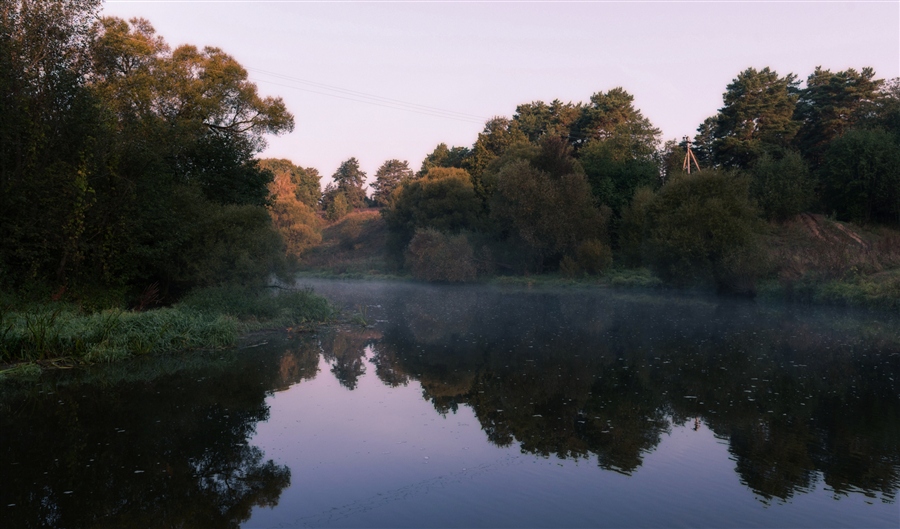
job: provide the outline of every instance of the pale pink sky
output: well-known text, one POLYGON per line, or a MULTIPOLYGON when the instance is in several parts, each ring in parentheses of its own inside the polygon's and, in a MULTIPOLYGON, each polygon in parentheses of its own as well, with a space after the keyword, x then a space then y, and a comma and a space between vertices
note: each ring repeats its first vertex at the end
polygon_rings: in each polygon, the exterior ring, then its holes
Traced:
POLYGON ((512 116, 518 104, 539 100, 587 101, 593 93, 621 86, 635 97, 635 105, 670 139, 693 134, 700 123, 719 109, 726 85, 743 69, 771 67, 780 74, 794 73, 804 80, 818 64, 833 71, 872 66, 880 78, 900 77, 900 1, 703 2, 353 2, 108 0, 103 8, 106 15, 147 18, 170 44, 218 45, 245 66, 262 94, 281 96, 297 121, 294 133, 271 139, 263 157, 288 158, 298 165, 315 167, 328 178, 344 160, 354 155, 371 178, 385 159, 406 159, 415 170, 438 143, 471 147, 485 120, 495 115, 512 116))

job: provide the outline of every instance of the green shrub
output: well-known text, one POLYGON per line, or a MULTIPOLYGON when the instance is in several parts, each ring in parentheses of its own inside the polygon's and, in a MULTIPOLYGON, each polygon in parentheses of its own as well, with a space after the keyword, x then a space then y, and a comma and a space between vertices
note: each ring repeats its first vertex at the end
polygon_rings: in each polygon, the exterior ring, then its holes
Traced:
POLYGON ((662 281, 649 270, 645 268, 637 268, 633 269, 613 271, 608 274, 608 278, 610 286, 636 288, 657 288, 662 286, 662 281))
POLYGON ((570 278, 577 278, 584 275, 584 271, 577 260, 566 254, 561 260, 559 266, 560 273, 565 277, 570 278))
POLYGON ((715 171, 702 171, 691 175, 682 175, 672 179, 663 187, 648 208, 643 249, 645 260, 663 280, 679 285, 714 284, 721 292, 753 292, 756 279, 762 272, 763 266, 758 236, 762 229, 762 224, 749 197, 747 179, 715 171))
POLYGON ((360 236, 362 235, 364 226, 367 221, 365 218, 347 218, 339 226, 337 231, 340 249, 347 251, 355 250, 360 243, 360 236))
POLYGON ((474 253, 465 235, 449 236, 433 229, 418 229, 406 250, 406 264, 415 278, 427 281, 462 282, 474 280, 476 276, 476 268, 474 262, 474 253))
POLYGON ((798 152, 789 151, 777 156, 767 153, 763 154, 754 164, 751 170, 752 180, 751 190, 763 215, 768 219, 782 221, 808 210, 815 200, 814 183, 807 165, 798 152))
POLYGON ((630 203, 623 208, 621 222, 619 226, 619 235, 618 239, 621 258, 624 263, 629 266, 640 266, 642 262, 642 248, 648 210, 656 197, 655 192, 648 187, 641 187, 636 190, 630 203))
POLYGON ((461 231, 476 231, 480 225, 483 206, 481 199, 477 195, 471 178, 465 170, 453 168, 432 168, 421 178, 404 182, 395 192, 393 204, 381 211, 390 231, 397 236, 400 251, 408 244, 417 229, 431 228, 446 233, 457 233, 461 231))
POLYGON ((598 240, 594 239, 589 239, 580 244, 577 250, 578 265, 587 273, 594 275, 601 275, 612 263, 612 252, 609 246, 598 240))
POLYGON ((334 222, 346 216, 352 209, 352 207, 344 194, 340 192, 336 192, 326 206, 325 211, 325 218, 330 221, 334 222))
POLYGON ((863 130, 855 129, 832 141, 826 151, 822 171, 823 192, 828 211, 836 213, 839 219, 871 222, 900 223, 900 146, 895 136, 882 130, 863 130))

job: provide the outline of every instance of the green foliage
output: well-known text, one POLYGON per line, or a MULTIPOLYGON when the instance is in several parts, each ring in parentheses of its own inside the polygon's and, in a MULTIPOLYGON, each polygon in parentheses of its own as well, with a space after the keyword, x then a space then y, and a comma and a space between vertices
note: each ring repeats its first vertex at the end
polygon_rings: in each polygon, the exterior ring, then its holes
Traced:
POLYGON ((806 87, 800 91, 794 118, 801 123, 795 142, 806 156, 818 165, 825 149, 830 142, 858 124, 872 110, 883 80, 874 79, 875 73, 872 68, 864 68, 859 72, 853 69, 834 73, 816 66, 815 72, 807 78, 806 87))
POLYGON ((473 250, 465 234, 447 235, 434 229, 417 229, 406 250, 405 257, 406 266, 415 278, 427 281, 454 282, 466 282, 474 280, 476 273, 473 250))
POLYGON ((362 243, 361 238, 364 232, 366 225, 369 221, 365 218, 346 218, 338 227, 337 232, 338 234, 339 246, 341 250, 349 251, 356 250, 358 246, 362 243))
POLYGON ((824 197, 828 211, 836 213, 839 218, 864 222, 879 222, 900 223, 900 138, 882 130, 854 129, 832 142, 825 153, 821 173, 824 197))
POLYGON ((282 186, 288 186, 298 201, 314 209, 318 208, 321 196, 320 183, 320 176, 318 170, 314 168, 304 168, 293 164, 289 159, 264 159, 259 161, 259 167, 273 173, 275 181, 282 177, 282 186))
POLYGON ((607 244, 595 239, 589 239, 581 243, 577 249, 577 261, 580 268, 590 275, 601 275, 612 263, 612 250, 607 244))
POLYGON ((491 215, 501 236, 514 237, 522 241, 527 248, 536 254, 539 268, 543 266, 546 258, 572 252, 580 242, 589 239, 605 240, 607 236, 606 227, 610 214, 595 207, 588 182, 580 166, 570 155, 570 148, 557 138, 549 138, 542 142, 541 149, 533 159, 518 159, 503 166, 497 174, 496 188, 490 203, 491 215))
POLYGON ((392 159, 385 162, 377 171, 375 177, 376 179, 373 185, 374 192, 372 198, 375 204, 382 207, 389 206, 392 200, 394 190, 398 188, 401 183, 407 180, 411 180, 414 176, 413 172, 409 167, 408 162, 392 159))
POLYGON ((610 286, 632 288, 658 288, 663 285, 662 281, 647 268, 636 268, 624 270, 614 270, 607 274, 610 286))
POLYGON ((436 167, 453 168, 464 168, 465 163, 471 153, 469 149, 464 147, 456 147, 450 148, 444 143, 440 143, 423 161, 420 169, 416 176, 421 177, 425 175, 429 170, 436 167))
POLYGON ((783 221, 797 214, 808 210, 815 200, 815 183, 806 163, 797 151, 788 151, 777 154, 763 153, 754 163, 750 172, 752 177, 751 190, 764 217, 771 220, 783 221))
POLYGON ((653 190, 647 187, 641 187, 636 190, 630 203, 623 209, 618 238, 620 254, 623 262, 630 266, 639 266, 642 262, 643 243, 647 226, 648 211, 657 197, 653 190))
POLYGON ((701 169, 708 169, 716 166, 716 140, 715 133, 717 125, 717 116, 713 116, 705 119, 697 129, 697 133, 694 138, 692 148, 701 169))
POLYGON ((580 146, 595 140, 603 141, 615 146, 615 159, 647 159, 655 152, 661 132, 633 106, 633 96, 619 86, 605 93, 599 92, 592 95, 589 104, 581 107, 581 113, 573 126, 571 135, 574 144, 580 146))
POLYGON ((207 316, 169 308, 140 313, 115 310, 85 314, 69 306, 59 304, 36 308, 26 312, 14 312, 3 315, 3 325, 6 331, 0 339, 0 359, 7 361, 32 361, 68 358, 86 362, 109 361, 146 353, 167 353, 203 347, 223 347, 232 344, 237 336, 238 328, 235 321, 220 315, 207 316))
POLYGON ((660 183, 659 168, 653 160, 634 158, 617 154, 615 147, 607 141, 592 141, 581 149, 579 160, 590 183, 593 194, 597 202, 609 206, 618 217, 638 187, 658 188, 660 183))
POLYGON ((339 194, 343 194, 351 209, 356 209, 364 207, 366 203, 365 183, 366 179, 366 173, 360 170, 358 160, 354 157, 343 162, 332 176, 334 182, 334 186, 339 194))
POLYGON ((266 210, 272 173, 259 168, 252 156, 264 146, 264 135, 292 130, 293 120, 280 99, 259 97, 245 70, 222 50, 184 45, 172 50, 146 20, 98 19, 96 1, 41 1, 4 3, 0 16, 4 36, 0 41, 0 81, 5 95, 0 100, 0 221, 5 228, 0 236, 0 282, 10 285, 44 280, 72 292, 106 288, 142 291, 148 284, 159 283, 164 295, 174 296, 192 286, 232 281, 248 282, 252 273, 264 277, 276 268, 283 249, 268 220, 266 210))
POLYGON ((287 254, 296 258, 300 258, 304 251, 320 243, 322 239, 321 228, 321 221, 313 209, 304 203, 296 200, 275 200, 269 210, 272 219, 272 223, 282 238, 287 254))
POLYGON ((796 75, 792 74, 782 77, 767 67, 759 71, 751 67, 743 71, 729 84, 723 97, 725 103, 715 118, 713 149, 715 164, 728 168, 746 168, 768 147, 788 147, 800 126, 793 118, 798 96, 796 75))
POLYGON ((326 300, 307 290, 273 293, 257 288, 227 288, 197 289, 176 306, 143 312, 114 309, 97 312, 86 312, 72 305, 61 303, 24 306, 18 310, 6 309, 0 312, 0 362, 53 360, 63 358, 84 362, 111 361, 143 354, 172 353, 201 348, 219 348, 233 345, 241 332, 265 328, 301 325, 331 320, 337 312, 326 300))
POLYGON ((513 119, 530 142, 537 142, 546 135, 558 137, 569 137, 572 127, 583 111, 583 106, 580 104, 564 103, 559 100, 554 100, 548 105, 541 101, 537 101, 517 106, 513 119))
POLYGON ((339 220, 345 216, 353 210, 349 200, 345 194, 332 184, 328 184, 323 193, 323 202, 325 210, 325 218, 332 222, 339 220))
POLYGON ((612 251, 608 245, 598 240, 593 239, 584 241, 578 246, 574 257, 570 255, 565 255, 561 260, 559 266, 559 270, 565 277, 576 278, 586 274, 598 276, 603 274, 609 267, 612 263, 612 251))
POLYGON ((882 85, 875 102, 875 111, 870 115, 866 116, 862 121, 862 125, 867 128, 880 128, 893 134, 900 138, 900 78, 894 78, 889 80, 882 85))
POLYGON ((645 260, 663 280, 681 285, 712 283, 722 292, 753 292, 756 277, 763 271, 758 246, 758 238, 761 228, 757 213, 749 197, 749 184, 745 178, 716 171, 708 170, 675 178, 662 187, 654 200, 647 208, 643 244, 645 260))
POLYGON ((443 233, 458 233, 463 230, 476 232, 482 221, 482 202, 476 194, 471 178, 465 170, 453 168, 444 168, 434 167, 424 177, 406 182, 398 190, 391 206, 381 211, 391 233, 393 251, 397 253, 407 246, 417 229, 432 228, 443 233))
POLYGON ((302 180, 308 174, 306 170, 294 166, 289 160, 264 160, 261 165, 277 172, 273 181, 269 186, 271 203, 268 209, 274 227, 282 237, 287 254, 298 260, 304 251, 322 241, 321 226, 322 222, 314 209, 309 204, 311 198, 318 199, 318 192, 315 197, 307 196, 308 186, 312 182, 318 190, 318 179, 313 182, 302 180))
POLYGON ((527 141, 526 137, 520 129, 517 122, 503 117, 495 117, 486 123, 483 132, 480 133, 463 166, 473 177, 477 183, 482 173, 492 160, 501 155, 512 145, 527 141))

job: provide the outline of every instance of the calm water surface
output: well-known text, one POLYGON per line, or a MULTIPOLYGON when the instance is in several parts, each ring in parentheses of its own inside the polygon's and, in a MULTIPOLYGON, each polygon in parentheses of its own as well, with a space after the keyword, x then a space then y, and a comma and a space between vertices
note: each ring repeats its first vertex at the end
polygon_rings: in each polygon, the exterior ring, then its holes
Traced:
POLYGON ((306 280, 311 287, 364 318, 371 324, 338 326, 312 336, 264 335, 238 350, 49 374, 36 383, 0 389, 0 527, 900 527, 900 395, 900 320, 894 315, 805 308, 773 308, 742 301, 573 290, 555 291, 306 280))

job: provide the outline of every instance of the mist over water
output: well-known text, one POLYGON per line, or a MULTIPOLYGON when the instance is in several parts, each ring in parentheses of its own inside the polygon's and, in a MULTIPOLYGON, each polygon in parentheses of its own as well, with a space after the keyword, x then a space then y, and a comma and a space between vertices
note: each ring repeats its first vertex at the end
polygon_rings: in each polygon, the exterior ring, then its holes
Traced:
POLYGON ((271 527, 338 526, 476 527, 693 526, 738 527, 898 527, 897 493, 900 486, 900 323, 896 315, 803 307, 768 307, 744 301, 585 290, 557 290, 316 280, 302 282, 370 323, 331 327, 311 336, 266 336, 256 346, 182 361, 172 358, 52 375, 33 387, 6 389, 0 398, 0 514, 15 527, 159 526, 163 525, 271 527))

